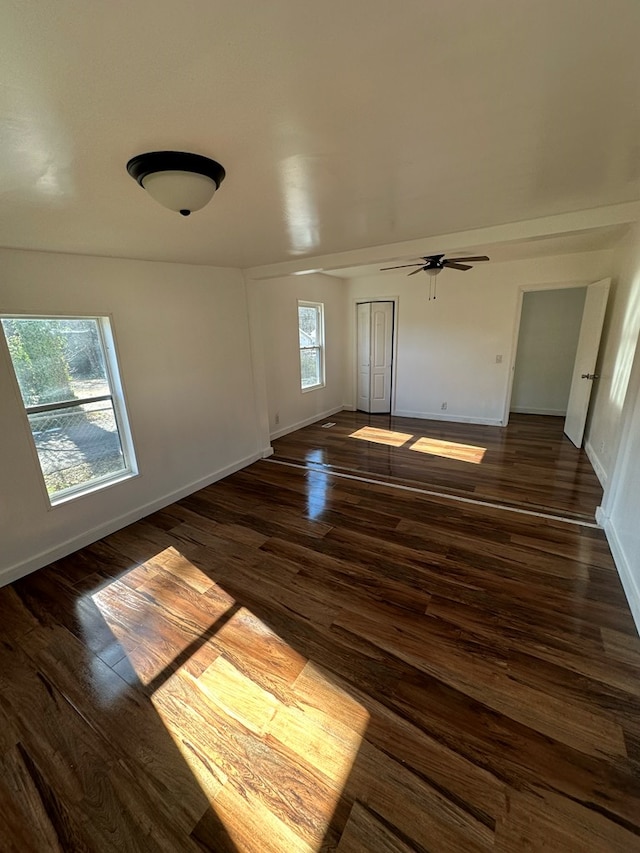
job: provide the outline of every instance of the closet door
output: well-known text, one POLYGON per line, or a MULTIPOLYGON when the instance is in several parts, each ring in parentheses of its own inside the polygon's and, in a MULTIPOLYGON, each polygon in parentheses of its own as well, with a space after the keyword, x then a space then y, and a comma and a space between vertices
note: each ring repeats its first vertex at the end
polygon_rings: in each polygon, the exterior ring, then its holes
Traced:
POLYGON ((357 342, 358 364, 357 391, 357 408, 362 411, 376 413, 387 413, 391 411, 391 395, 393 340, 394 302, 368 302, 357 305, 357 342))
POLYGON ((370 357, 371 303, 362 303, 357 305, 357 409, 366 412, 371 412, 370 403, 371 368, 370 357))

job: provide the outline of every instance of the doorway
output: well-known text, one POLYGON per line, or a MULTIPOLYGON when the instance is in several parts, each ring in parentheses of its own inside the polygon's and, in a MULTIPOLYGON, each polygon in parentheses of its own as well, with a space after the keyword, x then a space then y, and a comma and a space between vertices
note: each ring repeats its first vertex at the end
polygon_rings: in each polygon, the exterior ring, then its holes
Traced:
POLYGON ((522 292, 516 327, 516 352, 511 371, 511 379, 503 424, 507 425, 509 412, 556 415, 565 415, 564 433, 576 447, 581 448, 593 384, 597 378, 596 367, 610 284, 608 277, 587 286, 569 287, 559 286, 522 292))
POLYGON ((395 302, 386 300, 361 302, 356 305, 357 393, 356 409, 371 413, 391 413, 392 405, 393 359, 395 312, 395 302))
POLYGON ((567 408, 585 298, 586 287, 553 290, 531 291, 524 293, 515 363, 513 384, 510 413, 549 415, 566 417, 567 408))

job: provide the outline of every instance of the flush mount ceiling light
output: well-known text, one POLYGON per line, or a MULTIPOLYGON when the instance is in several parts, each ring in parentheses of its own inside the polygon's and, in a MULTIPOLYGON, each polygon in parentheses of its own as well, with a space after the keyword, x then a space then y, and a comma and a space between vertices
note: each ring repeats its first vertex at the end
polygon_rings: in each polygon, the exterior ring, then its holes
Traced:
POLYGON ((207 157, 191 153, 171 151, 157 151, 134 156, 127 164, 127 172, 157 201, 162 205, 185 216, 204 207, 211 199, 225 177, 225 170, 219 163, 207 157))

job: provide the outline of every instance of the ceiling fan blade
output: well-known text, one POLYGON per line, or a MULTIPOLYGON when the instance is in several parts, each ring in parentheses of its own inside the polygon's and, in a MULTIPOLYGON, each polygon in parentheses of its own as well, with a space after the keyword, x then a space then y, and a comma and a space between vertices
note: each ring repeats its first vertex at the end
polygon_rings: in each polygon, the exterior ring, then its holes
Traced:
POLYGON ((463 263, 468 262, 477 262, 488 261, 491 259, 487 256, 471 256, 469 257, 453 258, 449 259, 457 263, 458 261, 463 263))
POLYGON ((410 276, 420 272, 427 268, 423 266, 420 267, 420 268, 413 271, 408 274, 410 276))
POLYGON ((464 271, 472 268, 472 266, 458 263, 454 261, 445 260, 442 265, 446 267, 464 271))
POLYGON ((390 270, 409 267, 414 266, 423 266, 423 261, 418 263, 405 264, 403 265, 384 268, 381 268, 380 272, 381 271, 390 270))

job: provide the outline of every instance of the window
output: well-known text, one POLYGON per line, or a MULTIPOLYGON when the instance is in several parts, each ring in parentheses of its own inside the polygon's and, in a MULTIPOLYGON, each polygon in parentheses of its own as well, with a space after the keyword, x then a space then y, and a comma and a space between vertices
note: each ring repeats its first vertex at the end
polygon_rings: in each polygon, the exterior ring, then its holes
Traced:
POLYGON ((50 501, 52 505, 136 473, 130 434, 125 415, 109 321, 104 317, 82 318, 58 318, 3 316, 1 321, 50 501))
POLYGON ((324 307, 322 303, 298 302, 298 312, 301 388, 303 392, 324 386, 324 326, 323 313, 324 307))

